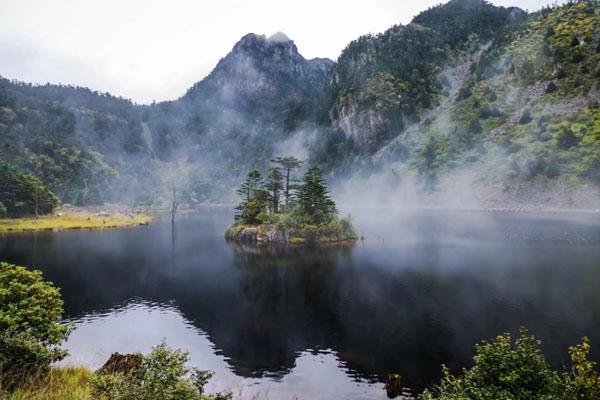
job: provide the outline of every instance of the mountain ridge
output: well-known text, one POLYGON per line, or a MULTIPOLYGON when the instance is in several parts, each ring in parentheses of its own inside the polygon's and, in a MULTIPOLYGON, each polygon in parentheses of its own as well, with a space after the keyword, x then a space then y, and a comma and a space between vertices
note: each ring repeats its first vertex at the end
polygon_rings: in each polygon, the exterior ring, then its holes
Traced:
POLYGON ((2 159, 38 176, 66 202, 83 204, 132 198, 147 204, 167 196, 167 188, 178 185, 186 202, 230 200, 233 188, 249 168, 264 166, 272 156, 298 150, 311 163, 318 163, 330 170, 331 180, 351 179, 357 175, 385 174, 403 177, 416 174, 420 192, 440 191, 442 179, 462 168, 479 167, 482 172, 478 179, 511 189, 566 179, 570 186, 598 185, 597 109, 593 87, 598 75, 598 6, 585 0, 529 14, 515 7, 497 7, 480 0, 454 0, 418 14, 409 25, 397 25, 380 34, 362 36, 349 44, 336 61, 321 58, 305 59, 289 37, 276 33, 274 39, 251 33, 243 36, 209 74, 177 99, 144 106, 86 89, 49 85, 33 86, 0 79, 0 131, 6 145, 2 159), (526 110, 532 122, 519 121, 526 110), (489 167, 491 154, 497 154, 497 163, 489 167), (574 122, 558 120, 571 113, 574 122), (513 99, 520 92, 530 100, 513 99), (540 67, 533 67, 534 54, 540 67), (509 172, 492 173, 487 168, 509 172))

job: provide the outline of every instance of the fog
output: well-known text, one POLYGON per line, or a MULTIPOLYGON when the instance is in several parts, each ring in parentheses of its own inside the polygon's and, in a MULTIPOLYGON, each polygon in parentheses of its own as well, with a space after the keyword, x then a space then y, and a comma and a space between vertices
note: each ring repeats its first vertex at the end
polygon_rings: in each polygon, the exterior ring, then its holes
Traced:
MULTIPOLYGON (((25 93, 49 100, 57 99, 72 114, 76 139, 84 142, 93 153, 92 160, 102 169, 97 186, 109 202, 165 207, 172 201, 173 186, 183 205, 194 207, 200 204, 237 202, 236 189, 250 170, 256 168, 266 171, 273 156, 293 156, 305 161, 305 165, 321 163, 334 198, 342 207, 363 208, 449 208, 472 209, 495 208, 594 208, 600 198, 600 190, 593 185, 580 185, 573 189, 559 178, 523 189, 521 183, 528 179, 525 166, 531 157, 523 150, 514 154, 496 139, 502 129, 510 128, 521 112, 543 92, 543 86, 524 89, 508 86, 497 101, 511 108, 506 124, 476 136, 472 148, 462 149, 459 142, 468 128, 455 121, 452 111, 460 91, 468 82, 479 59, 492 43, 482 44, 479 49, 459 57, 438 74, 444 86, 439 102, 413 120, 405 120, 402 129, 385 133, 392 137, 373 153, 358 149, 350 133, 338 127, 329 115, 337 89, 329 73, 334 61, 304 59, 286 33, 278 32, 266 39, 267 35, 245 35, 204 79, 195 84, 177 99, 144 105, 79 88, 46 86, 24 88, 25 93), (415 159, 428 140, 443 141, 450 155, 437 170, 425 171, 415 165, 415 159), (321 147, 333 136, 342 136, 345 155, 326 154, 321 147)), ((22 44, 22 53, 8 49, 10 67, 34 71, 35 65, 19 62, 34 44, 25 38, 15 41, 22 44)), ((75 59, 64 59, 55 71, 80 69, 82 74, 94 75, 75 59)), ((61 58, 39 51, 37 57, 48 60, 43 69, 49 74, 54 74, 51 64, 61 58)), ((507 70, 509 60, 501 56, 489 69, 507 70)), ((77 179, 83 180, 85 188, 93 179, 81 172, 77 179)), ((536 119, 554 110, 543 110, 533 114, 536 119)), ((64 203, 74 202, 72 196, 63 198, 64 203)), ((104 69, 106 65, 100 64, 93 68, 104 69)))

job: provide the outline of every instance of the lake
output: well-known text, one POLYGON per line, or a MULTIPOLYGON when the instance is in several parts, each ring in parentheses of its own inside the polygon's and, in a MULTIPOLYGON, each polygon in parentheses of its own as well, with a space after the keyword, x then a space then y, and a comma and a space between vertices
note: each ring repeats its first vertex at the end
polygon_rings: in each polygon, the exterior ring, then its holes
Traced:
POLYGON ((189 350, 193 365, 216 372, 207 388, 212 392, 229 389, 242 398, 299 399, 385 399, 384 381, 386 373, 399 372, 408 391, 416 392, 438 381, 442 362, 455 371, 470 364, 475 343, 503 332, 516 333, 524 325, 543 342, 544 351, 553 365, 560 367, 568 361, 567 347, 587 335, 592 341, 592 358, 600 361, 600 213, 519 213, 499 212, 352 210, 357 231, 365 237, 354 246, 310 248, 279 251, 245 248, 227 243, 222 234, 231 221, 231 209, 208 209, 192 214, 180 214, 174 228, 169 219, 159 219, 148 227, 119 230, 23 233, 0 236, 0 259, 42 270, 62 291, 67 319, 75 325, 66 347, 71 355, 63 363, 100 367, 112 352, 146 352, 163 339, 172 347, 189 350))

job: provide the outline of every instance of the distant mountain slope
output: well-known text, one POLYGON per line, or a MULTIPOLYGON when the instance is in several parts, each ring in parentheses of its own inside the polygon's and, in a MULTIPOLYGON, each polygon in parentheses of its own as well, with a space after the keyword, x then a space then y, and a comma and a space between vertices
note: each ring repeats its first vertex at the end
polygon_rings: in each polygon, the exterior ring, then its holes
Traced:
POLYGON ((273 155, 278 144, 287 139, 294 130, 312 125, 328 116, 322 105, 326 80, 333 62, 326 59, 305 60, 299 53, 294 43, 281 33, 269 39, 252 33, 243 37, 207 77, 195 85, 180 99, 148 106, 137 106, 128 101, 82 88, 52 85, 34 86, 0 79, 0 130, 6 148, 5 160, 41 177, 65 202, 83 204, 106 201, 148 201, 169 191, 173 184, 181 188, 185 201, 220 201, 229 199, 238 180, 250 167, 264 165, 273 155))
POLYGON ((331 117, 334 124, 355 141, 363 151, 372 152, 376 150, 417 119, 421 112, 434 106, 439 102, 443 89, 443 81, 440 74, 462 51, 476 48, 478 43, 483 43, 496 38, 500 40, 508 27, 515 28, 516 23, 524 18, 525 14, 486 3, 480 0, 453 0, 446 4, 435 7, 420 14, 408 26, 395 26, 381 34, 364 36, 352 42, 344 49, 334 69, 333 77, 338 98, 331 110, 331 117))
POLYGON ((165 200, 175 184, 185 202, 232 200, 235 187, 250 167, 263 167, 272 156, 293 153, 325 166, 341 189, 382 182, 385 202, 397 202, 399 192, 415 192, 418 204, 445 205, 451 192, 458 206, 527 206, 589 207, 600 198, 600 127, 598 88, 600 73, 600 7, 597 1, 583 0, 529 14, 517 8, 496 7, 482 0, 453 0, 420 13, 408 26, 394 26, 382 34, 362 36, 348 45, 336 62, 324 59, 305 60, 291 40, 281 33, 269 37, 246 34, 218 64, 210 74, 177 100, 144 106, 86 89, 53 85, 33 86, 0 79, 0 136, 3 160, 39 177, 65 202, 84 204, 106 201, 157 203, 165 200))
POLYGON ((135 130, 136 110, 130 103, 110 97, 95 94, 86 89, 54 86, 31 86, 0 79, 0 136, 3 160, 33 174, 43 180, 63 201, 81 204, 102 202, 101 190, 112 183, 117 172, 104 155, 114 150, 115 144, 133 152, 138 150, 135 130))
MULTIPOLYGON (((341 93, 331 112, 334 123, 344 131, 346 141, 359 144, 352 152, 345 152, 345 161, 337 162, 350 175, 354 174, 356 164, 361 164, 361 175, 372 175, 386 182, 388 192, 396 193, 403 190, 419 190, 426 194, 417 201, 419 205, 443 205, 448 198, 438 195, 451 193, 458 201, 452 206, 486 206, 593 207, 599 198, 600 140, 598 81, 600 76, 600 7, 596 1, 581 1, 553 9, 548 8, 528 16, 516 9, 499 9, 480 1, 455 0, 422 13, 414 19, 432 30, 430 34, 440 42, 457 35, 440 57, 442 63, 420 66, 419 71, 428 70, 427 79, 419 79, 394 72, 383 61, 389 52, 380 50, 395 39, 407 45, 409 32, 423 26, 396 28, 369 40, 375 43, 357 54, 352 44, 345 50, 335 70, 340 70, 349 52, 353 59, 369 59, 368 66, 372 71, 349 90, 341 93), (402 106, 403 97, 414 108, 408 112, 402 106), (411 87, 421 94, 405 96, 411 87), (428 98, 430 104, 417 100, 428 98)), ((413 56, 423 64, 436 58, 413 56)), ((428 48, 415 43, 413 53, 428 48)), ((390 202, 396 197, 387 195, 390 202)))

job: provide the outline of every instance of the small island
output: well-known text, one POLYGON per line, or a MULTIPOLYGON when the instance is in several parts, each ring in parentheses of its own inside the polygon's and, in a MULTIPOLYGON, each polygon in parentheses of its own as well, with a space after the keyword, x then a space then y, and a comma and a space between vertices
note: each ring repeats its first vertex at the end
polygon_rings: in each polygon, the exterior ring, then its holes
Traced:
POLYGON ((281 157, 271 161, 276 165, 268 169, 265 180, 260 171, 254 170, 249 173, 245 181, 238 190, 242 202, 236 207, 235 222, 225 232, 226 239, 248 244, 263 245, 293 245, 313 243, 355 243, 357 236, 349 217, 340 218, 335 203, 331 198, 319 167, 313 166, 308 169, 299 183, 292 177, 293 172, 301 167, 303 162, 293 157, 281 157))

